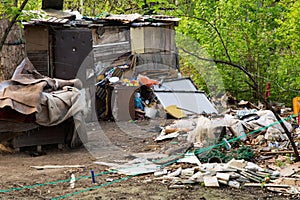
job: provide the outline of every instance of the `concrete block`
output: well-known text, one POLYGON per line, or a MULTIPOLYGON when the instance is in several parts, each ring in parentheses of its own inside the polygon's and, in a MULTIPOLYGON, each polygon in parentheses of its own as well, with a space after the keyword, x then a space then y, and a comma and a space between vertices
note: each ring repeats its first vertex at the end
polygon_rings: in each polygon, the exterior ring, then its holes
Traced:
POLYGON ((206 187, 219 187, 219 183, 217 177, 215 176, 204 176, 203 179, 204 183, 206 187))

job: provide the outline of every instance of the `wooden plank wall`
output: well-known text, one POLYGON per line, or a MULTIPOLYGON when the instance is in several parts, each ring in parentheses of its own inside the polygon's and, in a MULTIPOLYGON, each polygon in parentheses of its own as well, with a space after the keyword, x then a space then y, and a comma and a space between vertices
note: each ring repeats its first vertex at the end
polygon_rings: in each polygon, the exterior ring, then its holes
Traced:
POLYGON ((32 63, 35 68, 42 74, 47 76, 51 76, 49 68, 49 34, 48 28, 40 26, 25 26, 24 32, 25 32, 26 45, 26 49, 27 55, 29 59, 32 63))
MULTIPOLYGON (((25 55, 25 45, 23 44, 7 45, 8 44, 4 45, 2 50, 0 53, 0 81, 6 80, 10 78, 11 78, 12 75, 15 69, 21 62, 24 59, 25 55)), ((19 41, 23 36, 23 32, 21 28, 16 24, 15 24, 9 34, 7 39, 5 43, 15 43, 19 41)), ((8 24, 8 20, 4 19, 0 19, 0 37, 1 39, 4 34, 6 27, 7 29, 8 24)))
POLYGON ((166 78, 170 75, 172 78, 177 77, 178 71, 178 59, 176 47, 175 42, 175 33, 174 26, 169 24, 159 26, 131 27, 131 49, 133 53, 137 53, 137 65, 135 69, 134 75, 143 74, 150 76, 154 78, 166 78), (162 76, 158 75, 161 74, 162 76))
POLYGON ((176 50, 175 41, 175 33, 174 26, 170 25, 166 25, 157 27, 156 26, 134 27, 130 28, 131 49, 133 53, 145 53, 166 52, 173 52, 176 50))

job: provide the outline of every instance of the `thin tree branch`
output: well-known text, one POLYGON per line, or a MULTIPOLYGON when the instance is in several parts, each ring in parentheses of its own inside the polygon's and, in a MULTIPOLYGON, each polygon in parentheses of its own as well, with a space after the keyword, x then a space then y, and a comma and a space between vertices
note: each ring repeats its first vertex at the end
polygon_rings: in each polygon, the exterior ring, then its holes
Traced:
POLYGON ((244 72, 247 76, 253 83, 253 86, 251 83, 250 85, 256 92, 257 90, 258 85, 257 83, 253 76, 245 69, 245 67, 235 64, 231 62, 220 60, 215 59, 203 58, 199 56, 194 53, 190 52, 183 48, 178 48, 180 49, 186 53, 195 57, 200 60, 211 62, 215 62, 216 63, 229 65, 239 69, 244 72))
POLYGON ((267 109, 271 110, 275 117, 282 127, 284 131, 288 137, 289 141, 290 141, 296 157, 295 161, 300 161, 300 156, 292 136, 290 132, 285 125, 283 121, 270 104, 263 96, 258 90, 258 86, 257 82, 253 76, 247 71, 245 67, 227 61, 212 59, 204 58, 200 57, 197 55, 182 48, 179 48, 186 53, 195 57, 200 60, 217 63, 229 65, 239 69, 240 70, 244 72, 253 83, 253 85, 249 83, 249 84, 256 92, 261 102, 266 105, 267 109))
POLYGON ((1 37, 0 48, 0 52, 1 52, 5 42, 11 29, 17 20, 17 19, 20 15, 22 11, 26 5, 28 1, 29 0, 24 0, 21 5, 19 9, 19 11, 13 18, 10 22, 7 28, 6 29, 4 34, 2 38, 1 37))
POLYGON ((222 36, 220 32, 217 27, 210 22, 206 19, 205 18, 201 18, 193 16, 184 16, 192 19, 200 20, 198 21, 204 21, 206 23, 215 30, 220 40, 225 51, 227 57, 230 63, 232 62, 231 58, 229 54, 229 52, 226 46, 222 36))

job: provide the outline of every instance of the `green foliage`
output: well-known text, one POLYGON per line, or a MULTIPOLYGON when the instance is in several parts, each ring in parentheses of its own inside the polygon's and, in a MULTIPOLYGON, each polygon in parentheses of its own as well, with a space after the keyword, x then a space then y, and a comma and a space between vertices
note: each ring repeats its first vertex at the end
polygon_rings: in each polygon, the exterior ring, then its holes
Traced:
POLYGON ((0 15, 0 18, 3 17, 10 19, 11 19, 18 14, 20 14, 20 16, 18 17, 18 21, 27 21, 33 18, 36 18, 42 15, 43 11, 37 11, 40 10, 42 2, 41 0, 37 1, 29 0, 26 5, 22 12, 20 13, 20 8, 19 8, 22 1, 18 1, 18 5, 15 5, 15 0, 2 0, 2 2, 0 5, 0 13, 4 14, 2 15, 0 15))
MULTIPOLYGON (((269 100, 283 102, 290 106, 292 97, 299 95, 300 88, 299 77, 300 67, 299 44, 299 15, 300 17, 299 1, 294 3, 287 1, 278 3, 273 1, 236 1, 231 0, 223 1, 207 1, 191 1, 193 8, 186 6, 179 10, 184 10, 191 9, 186 13, 176 31, 192 38, 204 49, 211 58, 218 60, 223 60, 238 64, 243 66, 254 76, 258 83, 258 91, 263 94, 267 82, 271 82, 271 96, 269 100)), ((250 88, 248 83, 253 84, 245 75, 245 74, 236 68, 226 65, 217 64, 221 74, 225 89, 228 90, 239 99, 244 99, 256 101, 257 97, 256 93, 250 88)), ((185 12, 172 12, 181 15, 185 12)))
POLYGON ((0 6, 0 14, 1 12, 0 19, 4 14, 7 18, 11 18, 19 13, 19 9, 18 7, 14 5, 14 1, 12 0, 2 0, 0 6))
MULTIPOLYGON (((197 0, 131 0, 127 1, 107 0, 64 0, 64 9, 77 9, 87 16, 96 16, 105 11, 118 14, 124 13, 161 14, 171 15, 182 18, 177 29, 177 42, 180 54, 182 75, 190 75, 199 88, 204 90, 210 95, 217 95, 227 90, 240 100, 244 99, 254 101, 258 100, 256 92, 249 85, 253 84, 242 71, 229 65, 217 64, 201 60, 184 52, 179 48, 183 48, 199 57, 226 61, 243 66, 251 73, 258 83, 258 92, 264 94, 267 82, 271 82, 271 93, 270 100, 283 102, 290 107, 292 98, 300 95, 300 33, 300 1, 285 0, 279 1, 222 0, 218 1, 206 0, 201 1, 197 0), (185 37, 190 40, 187 44, 185 37)), ((18 7, 22 2, 15 6, 13 0, 1 0, 0 12, 5 13, 10 19, 19 12, 18 7)), ((40 10, 42 1, 29 0, 24 10, 40 10)), ((27 16, 23 15, 18 20, 23 20, 27 16)), ((34 17, 30 14, 27 18, 34 17)))
POLYGON ((242 146, 236 149, 232 149, 228 151, 224 150, 224 148, 220 146, 220 147, 213 149, 207 154, 205 155, 198 155, 199 160, 202 162, 208 162, 210 158, 216 157, 222 160, 222 162, 226 163, 227 162, 234 158, 235 159, 243 159, 249 161, 253 158, 253 152, 251 148, 246 146, 242 146))

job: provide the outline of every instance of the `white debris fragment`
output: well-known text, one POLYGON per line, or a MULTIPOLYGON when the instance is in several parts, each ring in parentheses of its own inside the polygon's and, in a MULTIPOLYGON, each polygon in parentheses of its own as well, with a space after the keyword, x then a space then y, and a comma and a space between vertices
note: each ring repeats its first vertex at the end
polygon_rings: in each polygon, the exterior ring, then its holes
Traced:
POLYGON ((188 168, 186 169, 182 169, 181 173, 181 177, 185 178, 186 176, 188 178, 189 177, 193 175, 194 175, 195 171, 195 169, 193 168, 188 168))
POLYGON ((263 168, 260 167, 254 163, 250 162, 247 162, 247 165, 243 168, 253 171, 264 171, 263 168))
POLYGON ((185 154, 185 157, 182 158, 177 160, 178 163, 186 163, 197 164, 199 167, 201 164, 201 163, 198 158, 198 157, 193 154, 185 154))
POLYGON ((209 175, 207 173, 203 173, 199 171, 200 172, 197 172, 189 178, 191 180, 197 182, 203 182, 203 176, 205 175, 209 175))
POLYGON ((176 177, 180 175, 182 171, 182 168, 181 167, 179 168, 173 172, 168 174, 167 176, 170 177, 176 177))
POLYGON ((237 160, 234 159, 230 160, 227 164, 228 167, 240 170, 244 169, 247 164, 247 162, 243 160, 237 160))
POLYGON ((75 187, 75 183, 76 179, 74 174, 71 174, 70 185, 71 188, 73 189, 75 187))
POLYGON ((169 189, 177 189, 184 188, 187 186, 183 185, 171 185, 170 184, 169 189))
POLYGON ((226 173, 219 173, 219 171, 216 175, 217 178, 222 180, 229 181, 230 177, 230 174, 226 173))
POLYGON ((154 172, 154 176, 157 177, 165 175, 169 172, 168 171, 167 169, 163 169, 162 171, 158 171, 154 172))
POLYGON ((210 187, 219 187, 219 183, 217 177, 215 176, 204 176, 203 178, 205 186, 210 187))
POLYGON ((237 181, 229 181, 228 184, 230 187, 239 188, 240 188, 240 183, 237 181))

